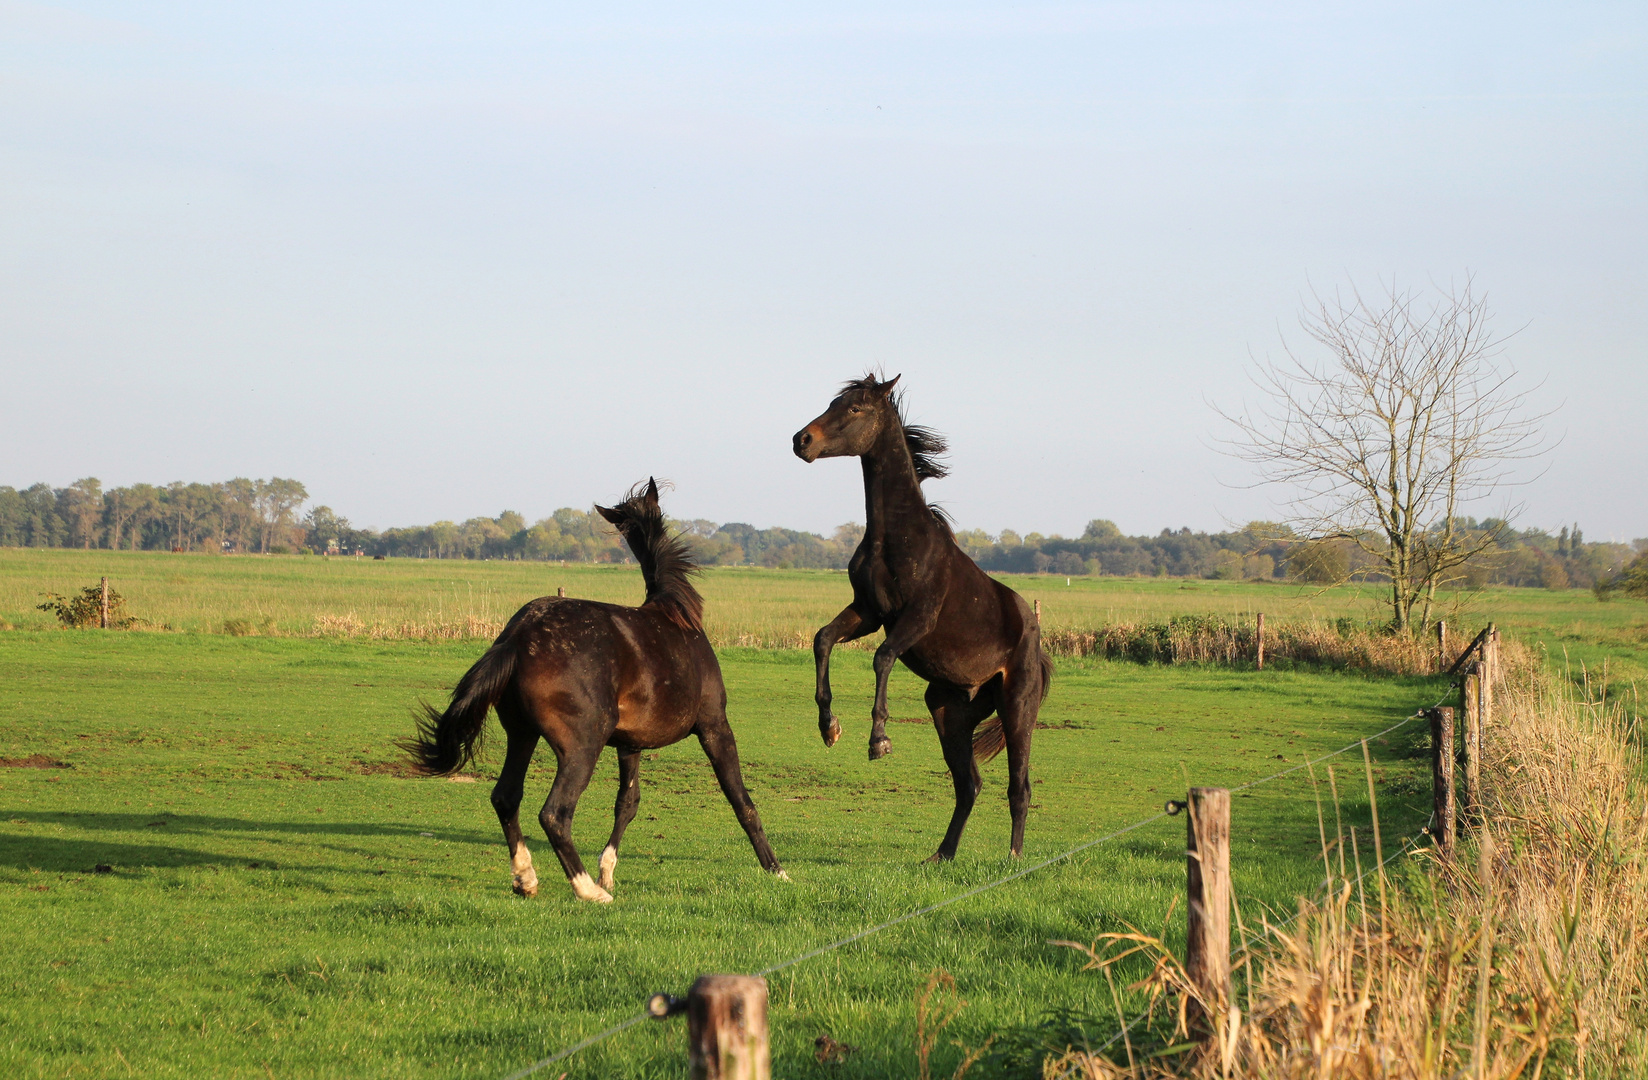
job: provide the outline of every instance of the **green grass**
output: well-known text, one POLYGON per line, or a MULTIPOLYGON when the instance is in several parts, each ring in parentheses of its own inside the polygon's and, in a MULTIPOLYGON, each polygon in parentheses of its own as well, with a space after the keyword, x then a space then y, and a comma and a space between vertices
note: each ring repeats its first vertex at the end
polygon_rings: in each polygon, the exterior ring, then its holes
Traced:
MULTIPOLYGON (((617 902, 606 908, 574 902, 540 838, 533 844, 545 888, 535 901, 516 899, 486 785, 363 773, 388 760, 418 698, 438 699, 478 653, 478 643, 365 642, 309 638, 17 630, 0 634, 0 758, 46 755, 70 768, 0 768, 0 1073, 27 1076, 500 1076, 636 1012, 650 991, 683 992, 697 973, 756 970, 1010 872, 1002 760, 987 766, 984 794, 954 865, 923 866, 949 817, 949 786, 929 723, 892 724, 895 754, 872 765, 864 757, 871 678, 865 653, 841 654, 834 679, 847 736, 830 752, 818 742, 806 653, 731 649, 722 653, 745 773, 791 884, 761 874, 694 741, 647 756, 641 809, 618 864, 617 902)), ((1161 922, 1184 884, 1184 824, 1173 818, 782 973, 771 980, 776 1076, 914 1076, 914 995, 935 967, 949 969, 969 1004, 949 1033, 973 1045, 1068 1010, 1102 1028, 1113 1011, 1106 984, 1050 940, 1161 922), (844 1066, 818 1066, 810 1043, 823 1031, 862 1048, 844 1066)), ((1034 861, 1154 813, 1189 783, 1233 786, 1372 733, 1440 696, 1436 681, 1063 661, 1036 740, 1026 859, 1034 861)), ((329 568, 318 561, 94 556, 55 561, 70 584, 107 565, 141 607, 176 572, 195 610, 234 613, 234 576, 318 596, 322 574, 377 575, 407 596, 447 581, 512 581, 518 593, 634 584, 634 571, 411 562, 329 568)), ((1233 878, 1247 919, 1314 887, 1319 842, 1309 783, 1301 772, 1235 800, 1233 878)), ((565 1063, 571 1077, 683 1077, 683 1021, 637 1026, 565 1063)), ((1414 755, 1413 726, 1375 748, 1387 848, 1418 828, 1429 802, 1424 760, 1414 755)), ((609 754, 575 821, 579 847, 593 856, 609 830, 615 770, 609 754)), ((1338 758, 1344 819, 1366 835, 1368 808, 1359 754, 1338 758)), ((918 680, 899 669, 891 697, 894 718, 924 718, 918 680)), ((528 813, 548 791, 553 758, 542 749, 528 784, 528 813)), ((934 1073, 948 1076, 961 1052, 944 1040, 934 1073)), ((1182 942, 1182 901, 1167 936, 1182 942)), ((1002 1059, 970 1075, 1001 1075, 1002 1059)), ((785 580, 751 571, 735 581, 785 580)), ((840 594, 840 576, 815 575, 840 594)))

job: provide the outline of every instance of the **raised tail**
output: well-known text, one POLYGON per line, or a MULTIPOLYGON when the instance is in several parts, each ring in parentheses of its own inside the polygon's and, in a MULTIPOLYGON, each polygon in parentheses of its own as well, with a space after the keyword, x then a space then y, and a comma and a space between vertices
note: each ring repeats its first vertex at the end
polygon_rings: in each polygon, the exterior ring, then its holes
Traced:
MULTIPOLYGON (((1005 749, 1006 741, 999 716, 993 716, 975 728, 972 739, 973 754, 976 761, 986 762, 1005 749)), ((1045 649, 1038 646, 1041 681, 1039 700, 1044 702, 1049 692, 1054 670, 1053 662, 1045 649)))
POLYGON ((421 714, 415 717, 417 732, 414 737, 399 741, 396 745, 407 752, 415 768, 426 775, 445 775, 457 771, 473 759, 482 741, 488 712, 508 688, 514 674, 516 655, 513 639, 516 619, 508 627, 459 681, 444 712, 426 703, 420 705, 421 714))

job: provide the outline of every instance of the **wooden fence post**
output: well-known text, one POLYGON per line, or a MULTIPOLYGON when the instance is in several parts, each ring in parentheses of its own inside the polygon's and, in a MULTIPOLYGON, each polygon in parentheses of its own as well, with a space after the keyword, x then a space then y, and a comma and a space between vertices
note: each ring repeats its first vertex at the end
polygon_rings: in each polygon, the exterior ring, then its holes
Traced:
POLYGON ((1040 600, 1036 599, 1034 602, 1034 615, 1039 625, 1041 617, 1041 607, 1040 600))
POLYGON ((1257 670, 1262 670, 1264 665, 1264 656, 1265 640, 1264 635, 1265 621, 1264 612, 1258 612, 1256 619, 1256 664, 1257 670))
POLYGON ((558 586, 556 594, 558 598, 565 598, 565 590, 563 586, 558 586))
MULTIPOLYGON (((1224 788, 1196 787, 1189 790, 1187 832, 1187 942, 1186 973, 1209 1005, 1221 1005, 1228 999, 1230 971, 1230 873, 1229 869, 1230 791, 1224 788)), ((1191 1020, 1208 1019, 1204 1011, 1191 1002, 1191 1020)))
POLYGON ((1486 730, 1493 723, 1493 711, 1494 689, 1501 676, 1500 665, 1499 633, 1496 626, 1490 623, 1488 636, 1483 647, 1483 663, 1480 672, 1482 678, 1480 692, 1480 730, 1486 730))
POLYGON ((1447 665, 1447 624, 1445 620, 1439 620, 1437 624, 1438 671, 1444 670, 1447 665))
POLYGON ((733 975, 707 975, 699 977, 688 994, 687 1007, 689 1034, 689 1076, 694 1080, 771 1080, 770 1049, 768 1035, 768 990, 765 978, 733 975))
POLYGON ((1467 668, 1462 682, 1463 728, 1462 735, 1464 774, 1460 803, 1463 810, 1473 813, 1480 800, 1480 753, 1482 738, 1482 699, 1487 663, 1481 659, 1467 668))
POLYGON ((109 629, 109 584, 108 579, 105 575, 101 580, 100 629, 109 629))
POLYGON ((1433 761, 1433 805, 1435 821, 1432 830, 1438 849, 1446 853, 1451 853, 1454 835, 1455 813, 1454 780, 1454 711, 1452 707, 1443 706, 1428 710, 1431 729, 1433 761))

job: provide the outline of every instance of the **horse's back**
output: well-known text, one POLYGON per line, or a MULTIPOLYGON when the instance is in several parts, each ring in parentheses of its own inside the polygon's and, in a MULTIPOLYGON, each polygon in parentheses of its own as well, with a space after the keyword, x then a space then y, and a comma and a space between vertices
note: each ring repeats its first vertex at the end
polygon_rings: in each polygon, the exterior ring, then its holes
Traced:
POLYGON ((544 598, 528 604, 516 637, 520 697, 543 726, 599 724, 605 740, 636 748, 667 745, 687 735, 706 708, 724 707, 725 695, 718 664, 703 632, 683 628, 658 611, 583 600, 544 598))

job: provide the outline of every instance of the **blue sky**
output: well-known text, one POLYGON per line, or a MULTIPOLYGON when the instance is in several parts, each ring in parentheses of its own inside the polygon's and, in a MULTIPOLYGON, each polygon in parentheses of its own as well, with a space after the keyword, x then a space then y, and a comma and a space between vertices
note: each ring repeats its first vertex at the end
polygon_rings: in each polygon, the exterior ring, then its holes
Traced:
POLYGON ((824 530, 863 515, 856 467, 794 460, 788 437, 866 366, 903 373, 913 415, 951 436, 953 476, 930 486, 964 526, 1072 533, 1100 515, 1133 532, 1270 517, 1277 502, 1212 447, 1220 428, 1209 403, 1239 403, 1250 356, 1274 353, 1312 285, 1449 282, 1471 272, 1514 340, 1506 353, 1561 440, 1519 498, 1527 525, 1580 521, 1590 539, 1648 536, 1642 404, 1648 397, 1648 10, 1638 5, 691 5, 0 5, 0 483, 299 477, 317 499, 375 527, 604 501, 649 472, 676 481, 672 513, 824 530))

